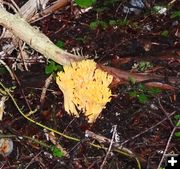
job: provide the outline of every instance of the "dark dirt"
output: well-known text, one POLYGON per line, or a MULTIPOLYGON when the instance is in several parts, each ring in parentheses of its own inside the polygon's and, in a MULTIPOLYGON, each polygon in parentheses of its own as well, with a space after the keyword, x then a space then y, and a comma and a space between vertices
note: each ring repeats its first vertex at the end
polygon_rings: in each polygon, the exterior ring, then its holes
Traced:
MULTIPOLYGON (((117 132, 119 139, 119 144, 124 146, 136 154, 140 161, 143 169, 156 169, 164 151, 173 128, 173 126, 168 118, 155 127, 152 127, 174 112, 170 119, 176 124, 175 115, 179 115, 180 107, 180 84, 173 84, 177 88, 172 91, 168 90, 164 90, 159 94, 150 96, 146 103, 140 103, 137 98, 129 96, 129 92, 132 91, 134 86, 130 84, 116 86, 113 90, 113 97, 111 102, 107 104, 101 115, 93 125, 88 125, 84 117, 77 118, 68 115, 64 110, 63 103, 63 95, 53 80, 46 95, 44 104, 40 106, 40 95, 46 79, 48 77, 44 72, 46 64, 44 59, 44 63, 35 62, 29 67, 30 71, 14 71, 20 82, 12 81, 8 73, 0 75, 0 79, 6 87, 17 86, 14 90, 13 95, 23 112, 29 113, 28 103, 32 110, 39 106, 41 109, 30 117, 39 122, 64 133, 81 139, 81 142, 76 142, 57 136, 60 145, 68 151, 70 158, 65 158, 51 157, 50 152, 39 144, 27 139, 19 139, 18 136, 28 136, 33 137, 49 145, 53 144, 46 139, 45 132, 34 124, 24 119, 19 113, 10 99, 6 103, 6 113, 0 123, 0 130, 7 135, 15 135, 18 137, 13 137, 14 147, 13 152, 7 157, 0 156, 0 167, 4 169, 15 168, 20 168, 37 169, 41 168, 62 169, 70 168, 75 169, 95 169, 100 167, 106 154, 104 150, 94 148, 88 144, 92 139, 85 138, 85 130, 90 130, 97 134, 111 139, 112 135, 112 126, 117 125, 117 132)), ((89 24, 93 21, 97 19, 97 13, 94 9, 80 15, 76 14, 81 12, 79 8, 69 6, 33 24, 37 26, 55 43, 59 40, 64 42, 65 49, 71 52, 73 48, 80 49, 81 55, 86 56, 86 54, 100 63, 129 71, 139 71, 136 69, 132 70, 133 65, 142 61, 148 61, 153 64, 153 68, 148 69, 149 72, 165 76, 167 81, 169 77, 180 78, 180 57, 179 52, 180 46, 179 37, 176 35, 179 30, 178 25, 179 20, 170 18, 172 11, 178 10, 178 2, 176 2, 166 15, 158 15, 151 12, 147 9, 138 15, 130 14, 126 17, 130 24, 118 26, 109 26, 105 29, 100 26, 94 30, 90 29, 89 24), (160 35, 165 29, 169 32, 167 37, 160 35), (146 26, 150 26, 151 30, 146 30, 146 26)), ((115 153, 110 153, 104 166, 106 169, 138 169, 137 164, 134 159, 115 153)), ((118 2, 108 6, 109 10, 98 13, 98 19, 107 22, 110 20, 123 19, 127 16, 122 11, 124 2, 118 2)), ((166 153, 171 153, 180 154, 179 137, 173 136, 166 153)), ((169 1, 154 1, 153 6, 160 4, 167 5, 169 1)), ((8 56, 5 60, 10 67, 14 61, 8 56)), ((101 7, 104 1, 100 0, 97 6, 101 7)), ((14 52, 12 57, 16 57, 17 52, 14 52)), ((15 1, 21 5, 19 1, 15 1)), ((35 57, 39 54, 35 53, 35 57)), ((99 144, 96 140, 95 143, 99 144)))

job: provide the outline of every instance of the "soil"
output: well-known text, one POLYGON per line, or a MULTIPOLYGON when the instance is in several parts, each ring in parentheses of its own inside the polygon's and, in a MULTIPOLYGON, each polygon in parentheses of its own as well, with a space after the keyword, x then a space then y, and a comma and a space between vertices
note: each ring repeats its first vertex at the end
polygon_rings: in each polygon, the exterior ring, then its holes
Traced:
MULTIPOLYGON (((80 143, 55 134, 56 141, 68 152, 69 157, 61 157, 53 156, 51 151, 45 146, 24 136, 36 139, 49 146, 54 145, 47 137, 53 137, 52 134, 27 120, 20 114, 10 98, 5 103, 5 113, 0 124, 0 131, 5 135, 9 136, 13 141, 14 146, 11 154, 5 157, 0 154, 0 167, 4 169, 16 168, 29 169, 71 169, 95 169, 100 167, 107 156, 103 169, 139 169, 135 158, 124 155, 113 151, 108 154, 105 150, 94 147, 88 143, 94 143, 100 146, 109 147, 109 143, 101 143, 94 139, 85 136, 85 131, 89 130, 98 135, 111 139, 114 131, 116 140, 118 145, 128 148, 139 159, 142 169, 157 169, 164 151, 167 153, 180 154, 180 138, 174 134, 179 132, 178 126, 172 136, 171 135, 177 123, 178 119, 176 118, 180 111, 180 84, 172 84, 175 90, 160 90, 160 92, 152 95, 148 94, 149 89, 143 85, 129 83, 116 86, 112 89, 113 95, 111 102, 107 104, 100 117, 92 125, 88 124, 86 118, 81 114, 79 118, 67 114, 64 109, 63 95, 53 79, 47 91, 45 98, 44 103, 40 102, 41 93, 48 75, 45 74, 45 69, 48 61, 44 59, 37 60, 40 55, 28 47, 27 50, 33 61, 28 66, 29 71, 15 70, 12 69, 17 78, 14 82, 7 71, 0 74, 0 80, 7 88, 11 88, 11 92, 17 103, 23 112, 27 113, 31 110, 39 108, 37 112, 30 116, 34 120, 52 128, 65 134, 80 139, 80 143), (145 101, 131 95, 132 91, 138 91, 138 95, 145 96, 145 101), (116 126, 116 131, 112 130, 116 126)), ((83 12, 79 7, 69 5, 45 18, 32 24, 37 27, 55 43, 59 41, 63 42, 64 49, 72 53, 75 52, 83 57, 93 59, 98 63, 133 72, 155 74, 164 76, 166 82, 168 83, 168 78, 173 77, 176 79, 180 78, 180 42, 179 17, 172 18, 172 13, 178 10, 178 2, 176 1, 166 14, 159 14, 152 12, 153 6, 160 5, 166 6, 170 1, 153 1, 150 7, 142 10, 139 15, 123 13, 123 6, 129 3, 125 1, 112 1, 107 5, 103 4, 108 0, 99 0, 95 6, 87 12, 83 12), (106 26, 100 25, 93 29, 89 25, 97 19, 106 23, 106 26), (144 61, 152 66, 141 69, 140 64, 144 61), (118 21, 122 23, 118 25, 112 25, 108 23, 118 21), (102 8, 101 12, 96 11, 102 8)), ((19 51, 18 49, 10 56, 6 56, 4 60, 11 69, 15 61, 19 51)), ((10 41, 2 39, 0 42, 1 47, 10 41)), ((23 61, 20 58, 18 61, 24 69, 23 61)), ((15 0, 20 7, 22 5, 22 1, 15 0)), ((165 166, 165 158, 162 167, 165 166)))

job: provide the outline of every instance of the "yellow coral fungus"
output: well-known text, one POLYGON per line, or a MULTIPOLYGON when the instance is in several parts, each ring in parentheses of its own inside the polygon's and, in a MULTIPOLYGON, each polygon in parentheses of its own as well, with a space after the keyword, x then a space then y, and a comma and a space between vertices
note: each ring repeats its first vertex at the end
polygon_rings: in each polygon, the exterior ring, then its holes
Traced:
POLYGON ((106 103, 110 101, 111 100, 110 96, 112 95, 109 86, 112 81, 113 77, 105 72, 99 69, 96 69, 96 63, 92 60, 84 60, 80 62, 73 62, 71 66, 64 66, 64 72, 61 72, 57 73, 56 81, 59 87, 63 93, 64 95, 64 104, 65 110, 69 113, 71 113, 78 117, 79 115, 77 111, 77 110, 81 111, 88 117, 88 121, 89 123, 93 123, 97 118, 101 112, 103 108, 105 108, 106 103))

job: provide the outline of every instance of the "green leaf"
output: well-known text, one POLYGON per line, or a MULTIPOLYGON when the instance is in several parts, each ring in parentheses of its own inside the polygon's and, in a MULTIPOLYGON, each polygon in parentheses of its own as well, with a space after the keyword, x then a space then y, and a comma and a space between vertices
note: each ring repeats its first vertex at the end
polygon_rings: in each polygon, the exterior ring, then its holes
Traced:
POLYGON ((75 3, 82 8, 87 8, 91 6, 96 3, 96 0, 75 0, 75 3))
POLYGON ((178 120, 180 119, 180 114, 176 115, 173 117, 178 120))
POLYGON ((138 96, 138 92, 136 91, 130 91, 129 94, 131 97, 137 97, 138 96))
POLYGON ((48 75, 53 73, 54 72, 59 71, 63 71, 63 66, 58 64, 51 60, 49 62, 45 67, 45 74, 47 74, 48 75))
POLYGON ((144 72, 145 71, 153 66, 150 62, 142 61, 141 62, 140 61, 138 65, 138 69, 140 72, 144 72))
POLYGON ((179 122, 175 125, 178 127, 180 127, 180 122, 179 122))
POLYGON ((93 31, 94 30, 98 27, 98 22, 96 21, 94 21, 90 23, 90 27, 93 31))
POLYGON ((180 18, 180 11, 176 11, 172 12, 172 13, 170 17, 171 19, 176 18, 178 18, 176 19, 180 18))
POLYGON ((138 83, 138 89, 143 92, 147 91, 146 90, 146 88, 144 84, 140 83, 139 85, 138 83))
POLYGON ((163 6, 154 6, 153 9, 154 12, 160 14, 165 14, 167 10, 167 8, 163 6))
POLYGON ((55 62, 54 61, 50 61, 48 64, 47 66, 46 64, 45 70, 45 74, 49 74, 53 73, 53 72, 55 68, 55 62))
POLYGON ((90 28, 93 30, 97 29, 97 27, 103 27, 101 28, 106 29, 108 26, 106 22, 98 20, 94 21, 90 23, 90 28))
POLYGON ((145 94, 140 94, 138 97, 138 101, 143 104, 147 103, 149 99, 148 98, 145 94))
POLYGON ((57 46, 62 49, 64 49, 65 45, 63 41, 59 40, 58 40, 56 44, 56 46, 57 46))
POLYGON ((169 35, 169 31, 165 30, 162 32, 161 31, 161 36, 166 37, 170 36, 169 35))
POLYGON ((180 132, 175 132, 175 136, 177 137, 180 137, 180 132))
POLYGON ((55 146, 52 146, 51 150, 53 154, 53 156, 58 157, 63 157, 64 155, 62 151, 55 146))

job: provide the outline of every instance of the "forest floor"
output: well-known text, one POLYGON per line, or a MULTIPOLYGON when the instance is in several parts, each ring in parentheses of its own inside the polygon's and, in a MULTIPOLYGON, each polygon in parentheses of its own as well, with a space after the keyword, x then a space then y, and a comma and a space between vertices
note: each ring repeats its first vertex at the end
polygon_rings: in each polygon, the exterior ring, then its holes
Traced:
MULTIPOLYGON (((65 134, 80 139, 80 142, 70 140, 61 136, 55 135, 46 130, 41 128, 27 120, 20 114, 10 98, 5 103, 5 113, 0 123, 0 131, 7 137, 13 141, 13 152, 5 157, 0 151, 0 168, 5 169, 15 168, 30 169, 95 169, 99 168, 110 169, 138 169, 137 161, 133 157, 112 151, 108 153, 102 149, 93 147, 89 143, 94 143, 107 148, 112 148, 109 143, 101 143, 94 138, 86 137, 85 132, 87 130, 91 131, 97 136, 103 136, 117 142, 117 145, 125 147, 132 152, 139 159, 142 169, 156 169, 165 155, 162 153, 180 154, 180 131, 177 123, 180 118, 180 83, 170 84, 168 78, 180 79, 180 31, 179 27, 180 17, 177 12, 178 10, 178 1, 164 14, 160 14, 156 11, 152 12, 153 6, 166 6, 171 1, 154 1, 149 8, 147 7, 138 14, 131 13, 127 14, 123 12, 123 6, 127 4, 126 1, 99 0, 92 9, 85 12, 76 6, 69 5, 47 17, 33 23, 56 44, 60 47, 72 53, 74 52, 86 58, 94 59, 96 62, 130 72, 150 75, 154 74, 163 76, 165 83, 173 86, 173 90, 150 88, 146 87, 145 83, 132 83, 131 80, 126 84, 117 85, 112 89, 113 95, 111 102, 107 104, 100 117, 93 124, 89 125, 83 116, 79 118, 74 117, 67 114, 64 109, 63 95, 53 79, 49 86, 43 104, 40 100, 42 90, 48 76, 45 71, 48 65, 47 60, 43 59, 40 55, 28 47, 24 49, 29 52, 29 57, 28 71, 25 70, 23 59, 18 60, 16 64, 21 65, 21 69, 12 70, 19 82, 12 80, 8 72, 4 70, 3 66, 0 67, 0 80, 6 87, 11 88, 11 93, 22 111, 27 113, 31 110, 38 108, 38 111, 30 116, 34 120, 65 134), (62 146, 68 154, 68 157, 63 156, 59 151, 53 153, 48 149, 53 144, 62 146)), ((6 56, 4 61, 11 69, 15 63, 19 50, 17 49, 11 56, 6 56)), ((7 39, 0 39, 0 46, 7 42, 7 39)), ((21 1, 16 0, 17 5, 21 6, 21 1)), ((165 159, 161 165, 163 169, 165 159)))

